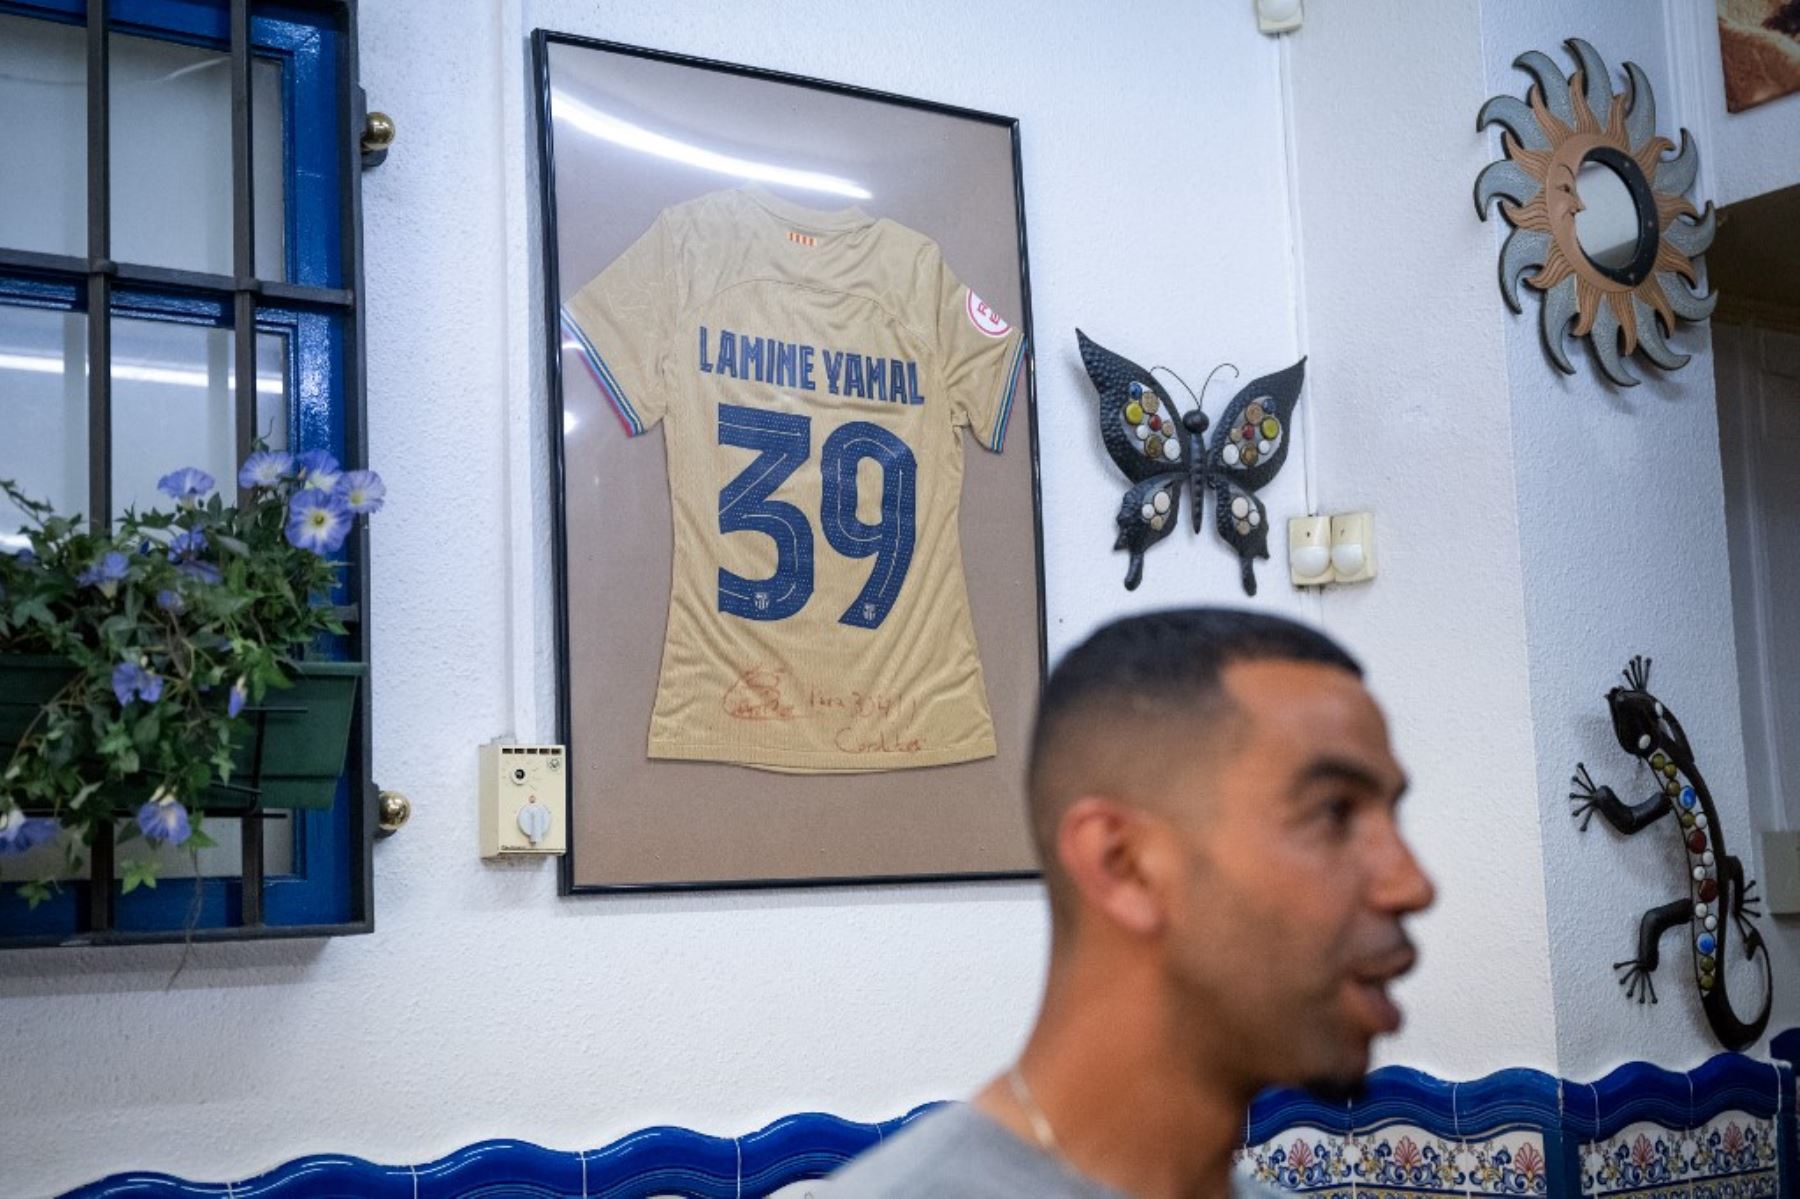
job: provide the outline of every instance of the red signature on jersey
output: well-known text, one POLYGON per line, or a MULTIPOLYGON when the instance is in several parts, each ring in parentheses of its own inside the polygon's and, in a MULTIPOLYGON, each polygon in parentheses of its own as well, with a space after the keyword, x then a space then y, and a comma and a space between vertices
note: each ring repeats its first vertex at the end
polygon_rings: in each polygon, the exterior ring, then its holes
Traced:
POLYGON ((916 705, 899 693, 827 688, 816 684, 798 684, 779 669, 758 667, 742 671, 722 697, 722 709, 734 720, 787 722, 802 719, 841 723, 831 739, 838 750, 846 754, 913 754, 925 749, 922 738, 904 736, 889 725, 910 723, 916 714, 916 705))
POLYGON ((901 696, 893 693, 872 693, 855 690, 836 692, 813 685, 808 688, 807 704, 811 711, 822 716, 849 715, 865 718, 883 718, 900 713, 902 709, 910 707, 901 696))
POLYGON ((783 676, 780 671, 753 669, 742 673, 724 695, 721 702, 727 715, 735 719, 752 721, 791 720, 795 715, 795 708, 783 696, 783 676))
POLYGON ((833 738, 836 749, 846 754, 913 754, 923 751, 924 742, 917 737, 903 739, 893 736, 885 728, 871 733, 848 727, 837 731, 833 738))

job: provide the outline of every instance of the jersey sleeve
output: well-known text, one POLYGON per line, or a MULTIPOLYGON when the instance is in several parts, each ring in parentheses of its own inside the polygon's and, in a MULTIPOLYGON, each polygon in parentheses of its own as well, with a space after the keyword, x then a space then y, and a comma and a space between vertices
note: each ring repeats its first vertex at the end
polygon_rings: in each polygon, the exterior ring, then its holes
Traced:
POLYGON ((1002 452, 1015 399, 1024 386, 1029 350, 1022 330, 1007 321, 946 269, 942 272, 939 301, 939 351, 942 377, 956 423, 967 425, 982 444, 993 452, 1002 452))
POLYGON ((563 304, 561 319, 566 341, 575 344, 583 361, 630 436, 640 435, 660 420, 666 408, 665 371, 676 304, 673 292, 672 253, 666 220, 660 216, 649 230, 563 304))

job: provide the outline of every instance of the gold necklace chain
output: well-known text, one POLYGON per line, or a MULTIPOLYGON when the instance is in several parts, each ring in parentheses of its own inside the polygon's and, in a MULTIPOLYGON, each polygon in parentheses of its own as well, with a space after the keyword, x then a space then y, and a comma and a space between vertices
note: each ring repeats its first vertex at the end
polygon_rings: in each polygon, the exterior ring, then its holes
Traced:
POLYGON ((1043 1151, 1054 1156, 1061 1156, 1053 1129, 1048 1119, 1036 1102, 1018 1066, 1014 1065, 1008 1072, 1009 1088, 1014 1099, 1028 1120, 1038 1144, 1043 1151))

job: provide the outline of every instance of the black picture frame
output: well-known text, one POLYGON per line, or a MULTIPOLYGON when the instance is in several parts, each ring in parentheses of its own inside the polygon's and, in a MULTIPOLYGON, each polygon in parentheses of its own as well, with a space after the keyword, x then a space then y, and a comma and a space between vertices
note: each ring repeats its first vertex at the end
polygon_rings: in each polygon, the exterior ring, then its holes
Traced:
MULTIPOLYGON (((574 647, 570 609, 592 610, 593 595, 583 590, 593 569, 586 553, 571 557, 571 423, 581 404, 566 359, 560 306, 574 288, 628 244, 660 210, 676 167, 656 167, 656 184, 631 193, 638 170, 625 149, 581 147, 606 159, 577 165, 588 180, 604 179, 604 186, 580 191, 580 215, 559 204, 559 173, 569 188, 574 149, 557 146, 557 88, 580 68, 587 77, 631 77, 619 100, 642 129, 659 115, 656 96, 677 96, 691 117, 697 92, 718 91, 716 112, 736 119, 758 101, 790 139, 819 111, 850 124, 870 114, 890 135, 850 141, 859 167, 901 177, 921 164, 878 154, 897 145, 916 156, 939 144, 995 142, 1002 160, 983 165, 984 178, 1002 172, 1007 182, 982 194, 993 212, 1009 209, 1006 245, 974 241, 977 216, 958 210, 947 233, 1016 265, 1016 278, 983 285, 982 294, 1007 308, 1033 345, 1019 123, 1014 118, 802 76, 539 29, 531 37, 541 194, 544 346, 547 378, 558 736, 569 755, 568 844, 559 875, 562 894, 829 886, 1037 878, 1021 796, 1030 718, 1047 668, 1041 490, 1035 382, 1028 354, 1012 419, 1012 445, 1029 453, 986 455, 967 445, 961 525, 964 570, 1001 752, 980 762, 857 775, 777 775, 740 766, 647 759, 642 734, 656 686, 614 670, 638 719, 637 754, 603 747, 591 682, 599 668, 585 620, 574 647), (719 832, 705 813, 668 814, 661 834, 631 833, 619 810, 641 802, 647 785, 664 805, 689 797, 720 771, 739 772, 785 798, 762 798, 766 820, 734 810, 735 831, 719 832), (1004 518, 990 504, 971 527, 969 497, 983 471, 1006 469, 1004 518), (900 822, 913 807, 929 835, 858 832, 853 814, 900 822), (721 845, 722 864, 712 869, 691 841, 710 832, 721 845), (636 869, 640 854, 654 864, 684 854, 686 865, 636 869), (634 215, 601 214, 630 194, 634 215), (869 860, 898 840, 892 867, 869 860), (1006 655, 1005 680, 997 679, 990 658, 1006 655), (591 237, 599 248, 575 249, 571 237, 591 237), (818 869, 787 868, 797 858, 824 863, 818 869), (795 845, 818 830, 821 845, 795 845), (891 137, 896 122, 918 121, 891 137), (763 869, 755 845, 772 859, 763 869), (633 851, 632 836, 652 841, 633 851)), ((605 571, 642 581, 668 562, 669 549, 648 529, 605 571)), ((606 488, 609 474, 582 460, 582 487, 606 488)), ((929 221, 870 207, 938 240, 929 221)), ((634 450, 666 472, 660 450, 638 445, 634 450)), ((650 486, 630 493, 646 515, 650 486)), ((695 186, 694 195, 726 186, 715 179, 695 186)), ((669 506, 666 475, 657 504, 669 506)), ((583 519, 586 490, 574 510, 583 519)))

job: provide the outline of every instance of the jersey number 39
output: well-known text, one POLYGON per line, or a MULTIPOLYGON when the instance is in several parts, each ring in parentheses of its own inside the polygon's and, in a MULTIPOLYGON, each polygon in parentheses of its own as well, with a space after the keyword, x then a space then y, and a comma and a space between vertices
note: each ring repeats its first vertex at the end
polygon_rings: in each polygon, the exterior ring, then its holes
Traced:
MULTIPOLYGON (((771 621, 792 617, 806 605, 814 590, 814 545, 811 525, 805 513, 791 503, 770 497, 811 455, 811 417, 724 404, 718 407, 718 443, 757 451, 757 455, 719 494, 719 527, 722 534, 751 530, 771 538, 778 552, 775 573, 765 580, 747 579, 721 567, 718 572, 719 610, 745 619, 771 621)), ((909 569, 916 540, 916 459, 906 444, 890 431, 867 421, 852 421, 836 428, 826 439, 821 454, 822 495, 820 525, 831 548, 846 558, 876 558, 863 590, 839 618, 841 624, 872 629, 880 626, 894 605, 909 569), (865 458, 882 467, 880 523, 869 524, 858 517, 858 468, 865 458)))

